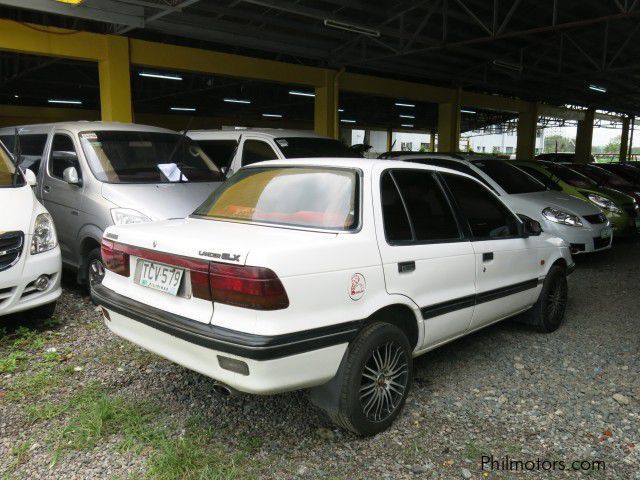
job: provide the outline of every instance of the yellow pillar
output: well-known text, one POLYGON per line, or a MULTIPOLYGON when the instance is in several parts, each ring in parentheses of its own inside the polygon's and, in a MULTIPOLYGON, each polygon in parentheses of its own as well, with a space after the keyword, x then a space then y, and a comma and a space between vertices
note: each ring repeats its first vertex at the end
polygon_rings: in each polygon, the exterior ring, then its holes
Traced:
POLYGON ((438 152, 456 152, 459 148, 460 126, 460 105, 457 103, 440 103, 438 107, 438 152))
POLYGON ((101 117, 103 121, 133 122, 133 118, 131 98, 130 71, 129 41, 127 37, 105 36, 104 40, 106 44, 106 56, 99 60, 99 75, 101 110, 101 117))
POLYGON ((322 85, 315 88, 314 117, 314 129, 317 134, 334 138, 338 138, 338 89, 336 83, 336 73, 331 71, 326 71, 323 75, 323 80, 322 85))
POLYGON ((590 109, 585 112, 584 120, 579 120, 578 123, 576 139, 575 158, 575 162, 582 163, 588 163, 592 161, 591 154, 593 131, 593 126, 595 110, 594 109, 590 109))
POLYGON ((536 103, 532 103, 527 111, 520 112, 518 118, 516 155, 519 160, 533 160, 535 156, 535 148, 537 133, 538 108, 536 103))
POLYGON ((630 121, 629 117, 624 117, 622 121, 622 128, 620 148, 619 155, 619 161, 623 162, 627 160, 629 143, 629 133, 630 121))

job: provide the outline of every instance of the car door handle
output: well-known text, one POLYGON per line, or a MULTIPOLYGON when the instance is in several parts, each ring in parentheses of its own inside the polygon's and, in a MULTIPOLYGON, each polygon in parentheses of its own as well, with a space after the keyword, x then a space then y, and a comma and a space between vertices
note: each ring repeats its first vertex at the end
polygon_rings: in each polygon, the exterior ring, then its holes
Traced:
POLYGON ((483 262, 488 262, 493 260, 494 258, 494 253, 492 252, 486 252, 482 254, 482 258, 483 262))
POLYGON ((402 262, 398 263, 398 272, 401 273, 407 273, 415 271, 416 267, 415 265, 415 261, 409 261, 405 262, 402 262))
POLYGON ((50 191, 50 186, 48 185, 44 185, 43 190, 45 191, 43 192, 49 193, 50 191))

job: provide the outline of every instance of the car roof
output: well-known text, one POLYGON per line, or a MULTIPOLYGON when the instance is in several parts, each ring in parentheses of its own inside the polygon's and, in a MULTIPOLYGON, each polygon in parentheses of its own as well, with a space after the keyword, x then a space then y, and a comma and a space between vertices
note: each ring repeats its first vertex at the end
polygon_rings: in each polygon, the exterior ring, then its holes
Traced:
POLYGON ((237 138, 242 135, 251 134, 267 137, 272 139, 284 137, 317 138, 329 138, 329 137, 318 135, 312 131, 288 129, 264 128, 248 128, 239 130, 221 130, 213 129, 191 130, 188 132, 188 136, 198 139, 213 139, 218 138, 222 139, 237 138))
POLYGON ((17 128, 19 133, 38 132, 49 132, 53 127, 67 130, 73 133, 78 133, 88 131, 99 131, 103 130, 118 131, 139 131, 165 133, 178 133, 169 129, 153 126, 139 124, 118 122, 88 121, 76 121, 72 122, 60 122, 15 126, 7 127, 0 129, 0 132, 7 131, 12 131, 17 128))
POLYGON ((408 152, 404 155, 395 155, 392 159, 409 161, 414 160, 430 160, 428 159, 454 161, 460 163, 471 163, 476 160, 491 161, 505 161, 507 160, 490 155, 486 155, 470 153, 455 153, 433 152, 426 152, 422 153, 416 152, 408 152))

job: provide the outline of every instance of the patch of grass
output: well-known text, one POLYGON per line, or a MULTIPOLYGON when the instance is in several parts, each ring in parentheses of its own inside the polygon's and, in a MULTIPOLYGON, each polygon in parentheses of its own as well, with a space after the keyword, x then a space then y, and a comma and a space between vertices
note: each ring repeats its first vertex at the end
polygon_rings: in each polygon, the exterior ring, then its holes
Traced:
POLYGON ((37 402, 25 406, 23 410, 24 415, 29 422, 35 423, 42 420, 49 420, 57 417, 64 413, 69 408, 65 403, 43 402, 37 402))
POLYGON ((7 388, 7 392, 4 398, 11 401, 20 400, 24 398, 28 398, 32 401, 55 388, 67 376, 73 373, 73 369, 68 367, 64 368, 56 368, 51 365, 45 365, 45 367, 33 373, 26 373, 16 377, 11 385, 7 388))
POLYGON ((484 450, 473 442, 467 442, 465 449, 465 458, 472 460, 477 460, 481 458, 481 456, 485 454, 486 450, 484 450))
POLYGON ((27 356, 25 352, 21 351, 12 351, 7 355, 0 358, 0 374, 13 373, 18 369, 19 365, 27 356))
POLYGON ((23 462, 26 458, 30 448, 33 444, 33 441, 30 439, 20 443, 11 449, 11 453, 15 458, 15 462, 18 464, 23 462))
POLYGON ((158 480, 197 480, 204 479, 219 480, 248 479, 257 477, 253 470, 256 466, 256 462, 250 462, 247 453, 240 450, 231 450, 223 442, 216 438, 214 430, 210 428, 203 428, 197 419, 193 419, 188 423, 184 434, 178 438, 166 439, 157 445, 147 464, 146 478, 158 480))
POLYGON ((30 350, 42 348, 45 344, 45 334, 28 328, 24 326, 21 326, 16 329, 15 335, 9 336, 14 338, 13 342, 10 348, 13 350, 30 350))

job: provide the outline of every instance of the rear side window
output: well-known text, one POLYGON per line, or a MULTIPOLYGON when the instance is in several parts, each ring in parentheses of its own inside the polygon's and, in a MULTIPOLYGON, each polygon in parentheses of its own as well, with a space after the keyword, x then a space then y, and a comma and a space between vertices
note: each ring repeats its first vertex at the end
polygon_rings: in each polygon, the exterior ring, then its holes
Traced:
POLYGON ((74 167, 78 170, 78 174, 80 174, 76 151, 71 137, 65 134, 55 134, 52 142, 49 169, 51 176, 62 179, 64 170, 69 167, 74 167))
POLYGON ((225 168, 229 168, 232 158, 237 146, 237 140, 196 140, 196 142, 210 159, 214 162, 219 169, 225 168))
POLYGON ((242 160, 242 164, 243 166, 262 161, 273 160, 278 158, 274 151, 266 142, 257 140, 246 140, 243 145, 242 160))
POLYGON ((473 180, 457 175, 443 174, 450 189, 462 213, 466 219, 474 239, 494 239, 514 237, 518 235, 518 221, 514 215, 493 195, 489 191, 473 180))
POLYGON ((517 167, 537 180, 547 187, 553 190, 560 191, 563 189, 557 185, 553 180, 542 172, 534 168, 527 166, 522 165, 518 165, 517 167))
POLYGON ((461 238, 454 214, 443 192, 431 172, 412 170, 395 170, 391 173, 386 172, 382 179, 381 187, 385 233, 387 239, 390 243, 410 240, 417 242, 426 242, 452 240, 457 240, 461 238), (408 222, 409 228, 408 236, 406 226, 408 222), (391 188, 394 182, 397 189, 391 188))
MULTIPOLYGON (((47 139, 47 134, 22 134, 19 136, 20 156, 20 167, 24 169, 30 169, 37 174, 39 170, 44 149, 47 139)), ((9 151, 13 153, 15 149, 15 135, 2 135, 0 139, 9 151)))

